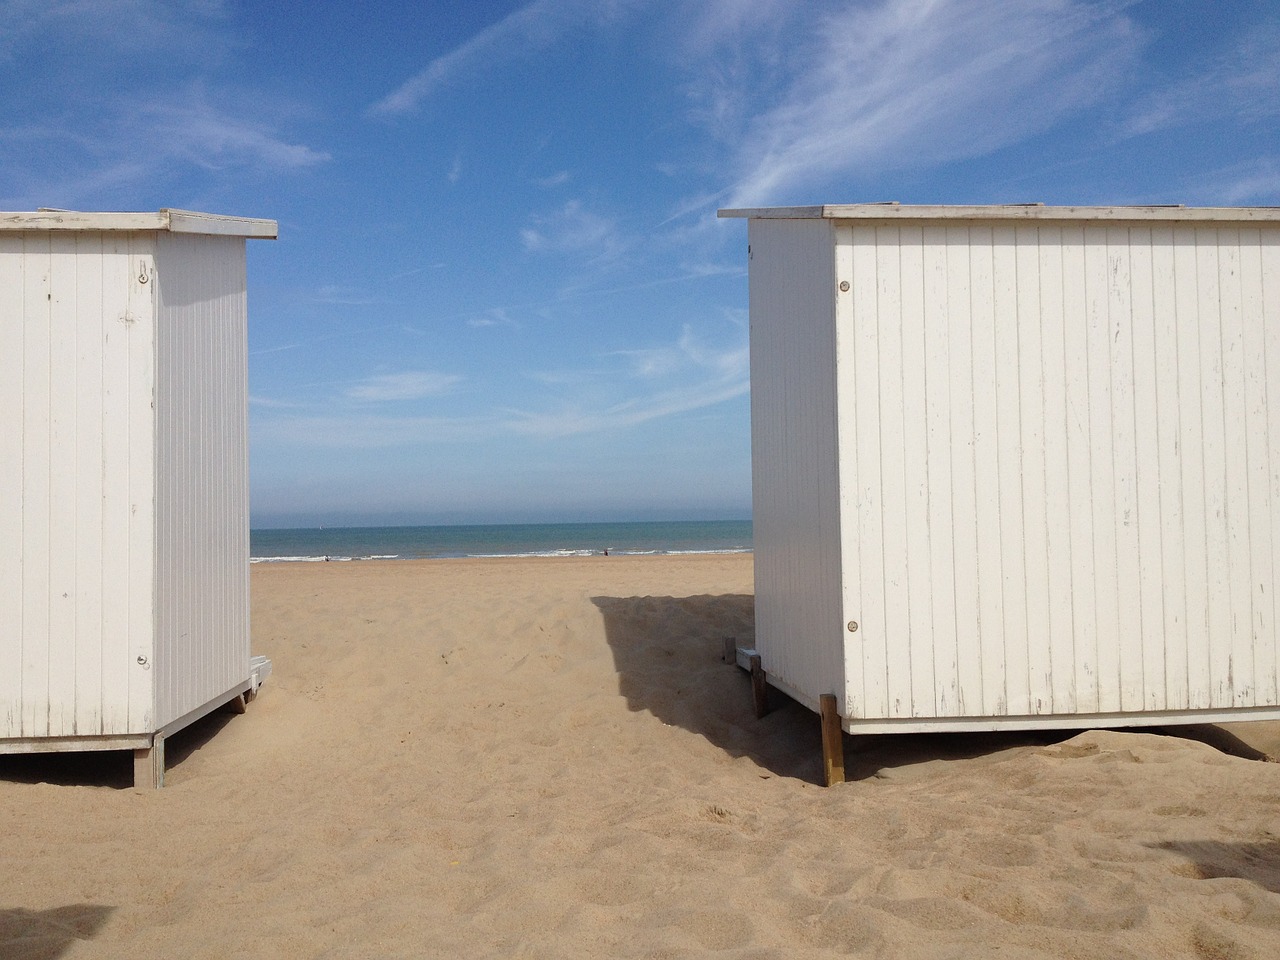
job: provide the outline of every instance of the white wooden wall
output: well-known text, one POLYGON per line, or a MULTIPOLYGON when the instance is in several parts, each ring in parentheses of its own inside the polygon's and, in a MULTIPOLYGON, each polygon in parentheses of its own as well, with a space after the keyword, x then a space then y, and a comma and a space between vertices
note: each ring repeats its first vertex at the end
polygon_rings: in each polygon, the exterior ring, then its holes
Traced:
MULTIPOLYGON (((865 224, 840 221, 836 229, 837 278, 850 280, 850 292, 837 294, 840 476, 843 509, 843 617, 860 628, 844 637, 847 678, 845 705, 848 718, 1006 717, 1263 707, 1278 704, 1276 575, 1280 546, 1280 228, 1219 225, 959 222, 865 224)), ((827 646, 831 631, 807 630, 797 642, 827 646)), ((804 419, 796 415, 764 432, 785 432, 804 419)), ((786 305, 768 307, 780 324, 788 323, 786 305)), ((757 560, 771 532, 757 527, 757 560)), ((825 221, 795 224, 825 235, 825 221)))
POLYGON ((157 462, 157 617, 155 677, 158 727, 208 703, 245 680, 249 657, 247 373, 247 318, 244 238, 161 233, 156 263, 158 305, 157 462))
POLYGON ((843 692, 844 671, 841 629, 839 491, 836 410, 836 346, 833 307, 835 269, 832 227, 825 221, 753 220, 750 225, 750 283, 755 601, 755 642, 772 682, 816 708, 819 694, 843 692))
POLYGON ((148 233, 0 232, 0 559, 0 738, 120 735, 150 730, 153 719, 150 672, 137 658, 150 662, 153 601, 153 473, 154 308, 150 278, 154 241, 148 233))

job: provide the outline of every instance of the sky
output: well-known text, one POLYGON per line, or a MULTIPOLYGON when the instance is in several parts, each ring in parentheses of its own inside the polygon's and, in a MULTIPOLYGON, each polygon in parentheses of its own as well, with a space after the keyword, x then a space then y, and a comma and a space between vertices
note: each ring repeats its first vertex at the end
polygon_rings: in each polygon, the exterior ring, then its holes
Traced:
POLYGON ((746 224, 715 216, 719 207, 865 202, 1280 205, 1280 2, 1265 0, 542 0, 530 2, 331 2, 316 0, 0 0, 0 209, 154 210, 171 207, 278 220, 279 240, 248 242, 251 503, 253 526, 744 518, 751 510, 746 224))

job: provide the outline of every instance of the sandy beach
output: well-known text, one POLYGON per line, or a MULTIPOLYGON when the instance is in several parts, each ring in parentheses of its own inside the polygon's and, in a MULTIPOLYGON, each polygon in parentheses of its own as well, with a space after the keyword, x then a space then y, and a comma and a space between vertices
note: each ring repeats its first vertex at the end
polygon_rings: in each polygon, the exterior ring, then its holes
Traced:
POLYGON ((845 738, 848 784, 823 789, 817 717, 775 693, 776 710, 756 721, 746 674, 721 662, 723 636, 752 640, 750 555, 264 564, 252 568, 254 652, 272 657, 275 671, 245 716, 217 713, 170 740, 166 789, 134 792, 129 754, 0 757, 0 957, 10 960, 62 957, 741 957, 1271 958, 1280 955, 1280 765, 1256 757, 1280 752, 1280 725, 1265 723, 1188 730, 845 738))

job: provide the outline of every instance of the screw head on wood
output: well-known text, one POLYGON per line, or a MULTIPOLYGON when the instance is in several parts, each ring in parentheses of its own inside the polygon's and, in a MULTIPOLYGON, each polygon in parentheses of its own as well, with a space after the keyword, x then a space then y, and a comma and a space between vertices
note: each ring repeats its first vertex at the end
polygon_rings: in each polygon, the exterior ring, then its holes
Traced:
POLYGON ((849 633, 856 632, 859 628, 857 621, 849 621, 848 626, 849 633))
POLYGON ((850 289, 850 282, 846 280, 839 283, 839 290, 842 292, 848 292, 850 289))

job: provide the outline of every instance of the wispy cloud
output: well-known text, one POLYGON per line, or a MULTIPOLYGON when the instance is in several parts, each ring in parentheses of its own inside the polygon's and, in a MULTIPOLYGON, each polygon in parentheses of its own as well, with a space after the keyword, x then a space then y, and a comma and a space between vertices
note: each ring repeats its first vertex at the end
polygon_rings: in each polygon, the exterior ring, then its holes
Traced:
POLYGON ((571 200, 555 213, 531 218, 530 225, 521 230, 520 237, 526 249, 533 252, 577 253, 592 252, 592 259, 607 259, 617 256, 625 250, 626 244, 615 221, 588 210, 577 200, 571 200))
POLYGON ((433 60, 417 74, 368 109, 371 115, 389 117, 410 113, 442 87, 456 80, 471 76, 495 65, 542 50, 559 40, 567 30, 607 14, 613 4, 584 0, 535 0, 475 35, 459 46, 433 60))
MULTIPOLYGON (((847 4, 811 22, 809 30, 778 54, 785 59, 754 75, 756 82, 776 87, 745 92, 770 105, 741 119, 741 148, 732 162, 737 174, 729 206, 782 201, 809 186, 841 176, 938 163, 979 155, 1039 132, 1097 98, 1136 55, 1142 39, 1121 12, 1126 3, 1079 0, 1026 0, 1015 5, 999 0, 884 0, 876 3, 847 4)), ((739 105, 721 111, 731 116, 739 105)))
POLYGON ((1182 80, 1159 84, 1153 92, 1137 103, 1122 129, 1124 136, 1135 136, 1195 123, 1225 119, 1247 123, 1268 122, 1280 115, 1280 28, 1253 29, 1226 53, 1207 63, 1198 63, 1194 75, 1182 80))
POLYGON ((446 393, 463 380, 462 376, 422 371, 409 371, 400 373, 376 375, 349 386, 343 392, 348 399, 369 403, 415 400, 446 393))

